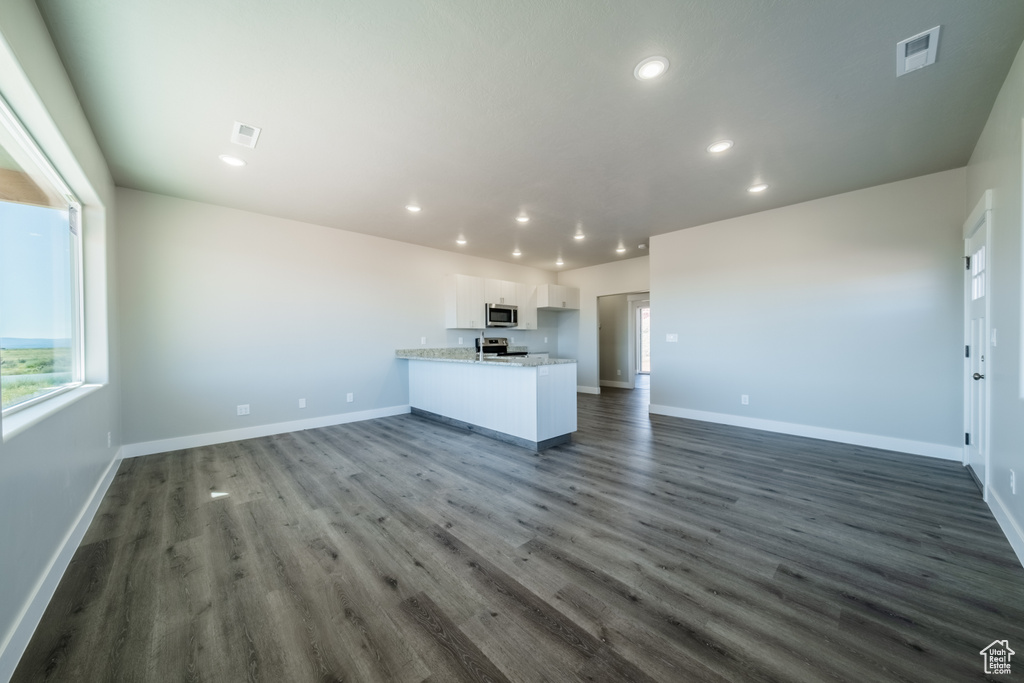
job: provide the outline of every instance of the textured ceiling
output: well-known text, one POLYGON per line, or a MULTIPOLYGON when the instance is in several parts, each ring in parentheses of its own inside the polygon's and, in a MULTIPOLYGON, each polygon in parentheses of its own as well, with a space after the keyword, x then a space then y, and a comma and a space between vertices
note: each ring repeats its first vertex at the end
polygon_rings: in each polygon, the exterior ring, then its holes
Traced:
POLYGON ((573 0, 280 0, 265 3, 237 0, 37 0, 118 185, 553 270, 560 255, 568 269, 642 255, 637 246, 659 233, 965 165, 1024 35, 1024 3, 1019 0, 573 0), (943 26, 937 64, 896 79, 895 43, 937 25, 943 26), (670 70, 657 81, 640 82, 632 74, 637 61, 656 54, 669 57, 670 70), (233 120, 263 127, 255 151, 228 142, 233 120), (704 149, 719 137, 737 141, 733 150, 715 158, 704 149), (241 156, 249 165, 235 170, 217 160, 222 152, 241 156), (745 189, 758 180, 771 186, 756 197, 745 189), (533 218, 523 226, 513 220, 521 210, 533 218), (418 215, 403 209, 411 201, 424 207, 418 215), (580 225, 587 239, 571 239, 580 225))

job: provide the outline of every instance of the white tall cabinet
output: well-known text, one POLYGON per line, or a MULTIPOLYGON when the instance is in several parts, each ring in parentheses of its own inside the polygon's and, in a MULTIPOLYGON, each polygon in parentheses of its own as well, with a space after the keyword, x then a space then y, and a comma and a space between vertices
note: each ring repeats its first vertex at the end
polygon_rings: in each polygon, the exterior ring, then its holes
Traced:
POLYGON ((446 314, 446 329, 483 329, 485 325, 485 295, 483 278, 463 275, 448 275, 445 282, 446 314))
POLYGON ((537 297, 537 286, 521 283, 517 283, 518 315, 518 328, 526 330, 534 330, 538 329, 537 297))

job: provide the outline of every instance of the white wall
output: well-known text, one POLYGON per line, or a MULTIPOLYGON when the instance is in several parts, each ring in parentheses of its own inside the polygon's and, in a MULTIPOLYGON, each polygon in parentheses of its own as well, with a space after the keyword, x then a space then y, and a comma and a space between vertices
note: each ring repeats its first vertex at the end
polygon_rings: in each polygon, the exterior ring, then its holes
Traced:
POLYGON ((1024 119, 1024 47, 1010 70, 967 168, 967 211, 972 210, 987 189, 993 190, 993 217, 992 252, 989 261, 991 323, 997 332, 997 346, 990 349, 987 377, 991 394, 990 488, 989 503, 1011 541, 1019 558, 1024 562, 1024 399, 1024 345, 1022 287, 1024 283, 1022 260, 1022 123, 1024 119), (1010 469, 1017 473, 1017 494, 1011 493, 1009 483, 1010 469))
POLYGON ((65 395, 65 407, 47 416, 45 408, 23 411, 3 421, 4 440, 0 445, 0 644, 0 681, 8 680, 94 512, 114 470, 119 427, 116 351, 113 336, 116 312, 112 295, 114 281, 108 272, 113 253, 113 186, 105 163, 34 3, 29 0, 5 0, 0 6, 0 91, 53 163, 84 202, 83 221, 87 344, 86 381, 99 385, 65 395), (107 431, 111 433, 113 447, 107 448, 107 431))
POLYGON ((579 390, 595 393, 599 392, 598 330, 597 297, 608 295, 649 291, 650 279, 650 258, 646 256, 558 273, 558 283, 580 288, 580 311, 559 312, 559 326, 558 357, 577 358, 579 390))
POLYGON ((899 182, 653 237, 651 243, 652 366, 650 411, 739 424, 950 458, 959 458, 962 441, 962 224, 964 220, 965 171, 960 169, 899 182), (666 334, 678 334, 678 343, 667 343, 666 334), (749 395, 750 405, 741 405, 741 394, 749 395))
MULTIPOLYGON (((256 433, 268 426, 356 413, 364 417, 408 406, 407 362, 394 358, 395 348, 420 347, 423 336, 429 346, 455 345, 459 336, 472 347, 474 332, 444 330, 444 275, 459 273, 535 283, 554 282, 554 273, 349 232, 132 190, 117 189, 121 238, 119 243, 124 381, 123 413, 127 454, 140 454, 203 441, 228 440, 244 429, 256 433), (250 404, 251 414, 241 417, 235 412, 237 404, 250 404), (298 399, 306 398, 307 408, 299 409, 298 399), (344 400, 351 391, 355 402, 344 400)), ((557 332, 548 316, 541 316, 541 330, 507 332, 533 350, 554 350, 557 332)))

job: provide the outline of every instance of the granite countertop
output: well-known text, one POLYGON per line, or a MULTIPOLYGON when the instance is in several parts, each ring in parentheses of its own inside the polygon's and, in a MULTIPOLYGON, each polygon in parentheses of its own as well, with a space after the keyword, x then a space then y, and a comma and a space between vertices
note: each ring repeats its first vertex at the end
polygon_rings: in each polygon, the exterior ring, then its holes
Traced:
MULTIPOLYGON (((396 356, 401 359, 461 363, 474 363, 488 365, 519 367, 535 367, 559 364, 576 363, 575 359, 558 359, 538 357, 485 355, 484 360, 480 361, 478 355, 471 348, 459 347, 447 347, 449 348, 413 349, 402 349, 396 350, 396 356)), ((509 347, 510 351, 527 350, 523 347, 509 347)))

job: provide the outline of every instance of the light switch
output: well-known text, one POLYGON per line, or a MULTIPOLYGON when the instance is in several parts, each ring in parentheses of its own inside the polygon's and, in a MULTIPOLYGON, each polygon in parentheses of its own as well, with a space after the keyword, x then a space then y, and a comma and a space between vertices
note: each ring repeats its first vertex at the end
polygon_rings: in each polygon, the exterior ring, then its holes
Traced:
POLYGON ((541 366, 539 369, 539 375, 541 376, 545 376, 549 375, 549 368, 545 366, 541 366))

